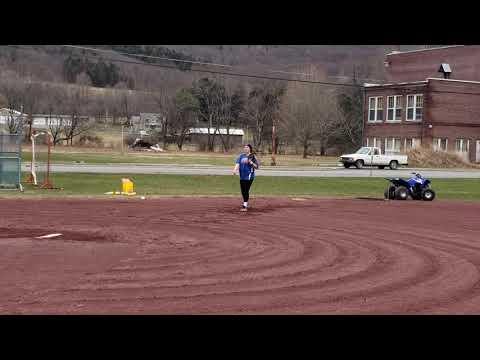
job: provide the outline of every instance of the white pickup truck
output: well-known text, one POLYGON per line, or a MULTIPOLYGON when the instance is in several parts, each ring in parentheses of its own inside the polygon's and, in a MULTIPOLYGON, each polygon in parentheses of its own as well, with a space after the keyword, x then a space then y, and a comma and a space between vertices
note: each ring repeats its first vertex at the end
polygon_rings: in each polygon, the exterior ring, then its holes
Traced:
POLYGON ((388 155, 382 154, 378 147, 361 147, 356 153, 343 155, 341 156, 339 161, 340 161, 346 169, 352 166, 352 165, 359 169, 365 166, 378 166, 378 168, 383 169, 387 166, 393 170, 397 169, 401 165, 408 165, 408 160, 407 155, 395 154, 388 155))

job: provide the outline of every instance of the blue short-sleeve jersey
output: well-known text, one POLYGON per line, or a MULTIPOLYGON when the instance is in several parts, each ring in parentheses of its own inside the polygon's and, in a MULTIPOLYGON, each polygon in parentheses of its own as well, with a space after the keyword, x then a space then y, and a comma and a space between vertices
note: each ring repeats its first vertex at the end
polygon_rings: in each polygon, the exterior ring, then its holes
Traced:
MULTIPOLYGON (((255 175, 255 168, 250 164, 249 163, 248 159, 248 155, 247 155, 243 153, 236 159, 236 164, 239 164, 239 170, 240 180, 253 180, 255 175)), ((258 166, 258 162, 256 158, 255 157, 252 161, 258 166)))

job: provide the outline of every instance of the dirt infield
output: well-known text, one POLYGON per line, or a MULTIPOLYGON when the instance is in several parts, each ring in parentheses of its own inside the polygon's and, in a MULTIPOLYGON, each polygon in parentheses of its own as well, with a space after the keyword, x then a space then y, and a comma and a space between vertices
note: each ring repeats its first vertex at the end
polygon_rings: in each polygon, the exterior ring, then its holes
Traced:
POLYGON ((173 198, 149 200, 0 200, 0 314, 218 314, 341 314, 480 313, 480 224, 478 220, 480 204, 438 200, 433 202, 314 199, 254 199, 250 213, 240 213, 237 198, 173 198), (50 233, 63 233, 61 237, 46 239, 35 238, 50 233))

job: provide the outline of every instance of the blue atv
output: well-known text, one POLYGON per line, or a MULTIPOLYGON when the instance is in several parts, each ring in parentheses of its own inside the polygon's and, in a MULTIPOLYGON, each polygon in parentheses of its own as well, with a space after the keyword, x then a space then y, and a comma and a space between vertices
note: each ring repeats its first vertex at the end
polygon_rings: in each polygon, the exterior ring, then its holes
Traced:
POLYGON ((407 180, 400 178, 385 178, 391 183, 385 191, 385 199, 395 200, 406 200, 410 196, 413 200, 417 200, 432 201, 435 197, 435 192, 430 188, 431 180, 424 178, 420 173, 412 173, 413 176, 407 180))

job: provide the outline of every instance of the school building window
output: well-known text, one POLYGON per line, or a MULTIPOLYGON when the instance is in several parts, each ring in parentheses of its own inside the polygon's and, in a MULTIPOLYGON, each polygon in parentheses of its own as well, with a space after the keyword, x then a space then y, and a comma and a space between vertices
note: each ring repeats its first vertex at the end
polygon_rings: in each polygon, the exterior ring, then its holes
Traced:
POLYGON ((391 137, 393 138, 388 138, 386 139, 385 148, 385 152, 400 152, 401 146, 401 139, 399 138, 395 138, 391 137))
POLYGON ((406 138, 405 141, 404 147, 406 151, 417 148, 420 146, 421 142, 422 141, 418 138, 406 138))
POLYGON ((470 141, 467 139, 456 139, 455 146, 456 152, 463 153, 468 153, 469 151, 469 147, 470 141))
POLYGON ((407 115, 406 120, 413 121, 421 121, 423 118, 423 95, 419 94, 415 95, 408 95, 407 98, 407 115))
POLYGON ((383 121, 383 97, 370 97, 369 100, 369 117, 368 121, 371 122, 379 122, 383 121))
POLYGON ((387 111, 387 121, 401 121, 402 115, 402 96, 400 95, 396 95, 392 96, 388 96, 387 101, 388 106, 387 111))
POLYGON ((448 139, 446 138, 434 138, 433 141, 433 150, 436 151, 447 151, 448 143, 448 139))

